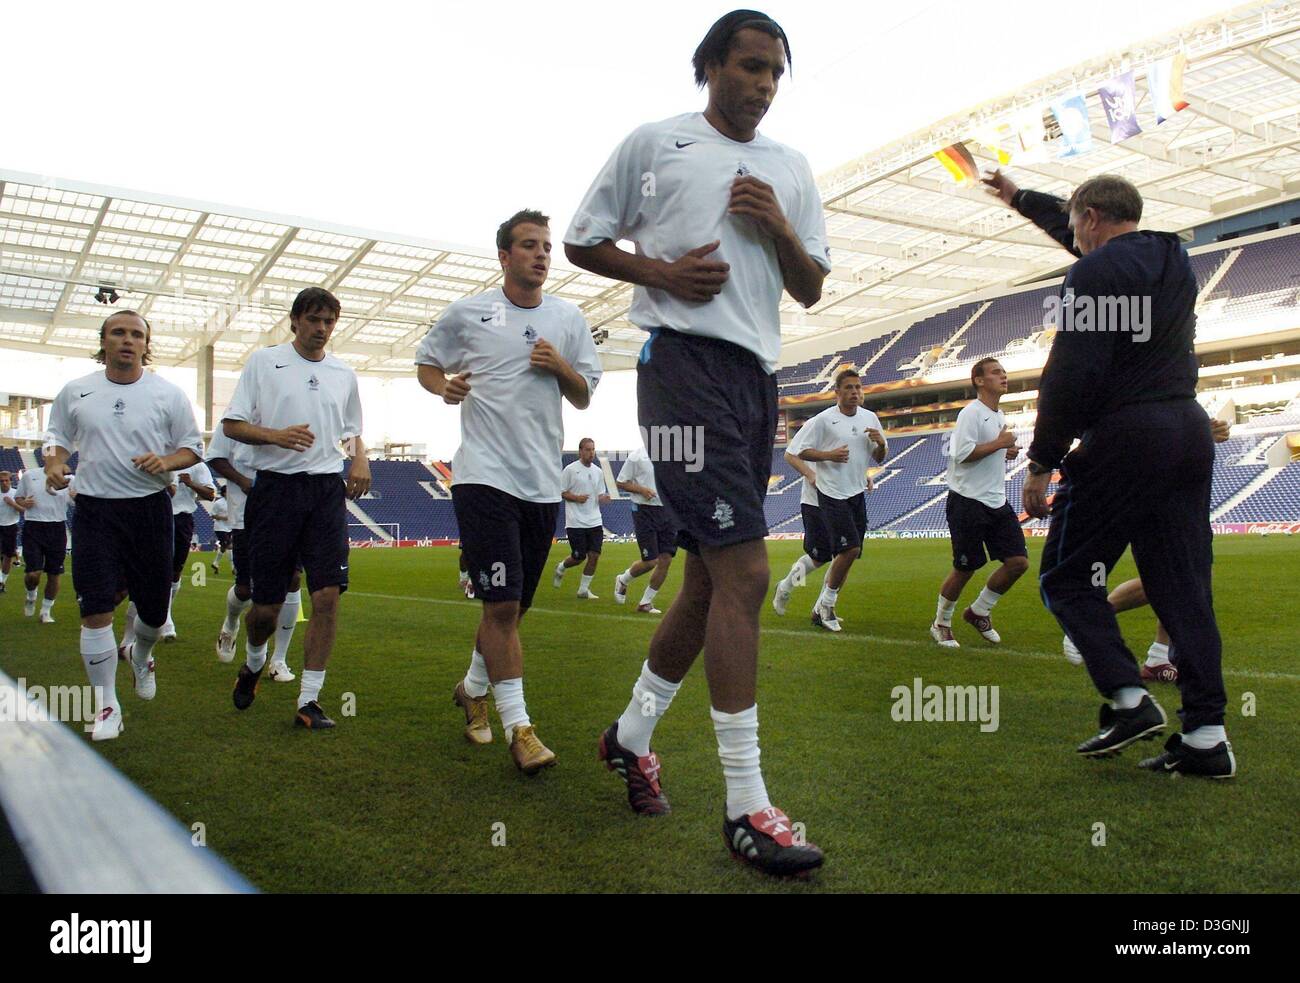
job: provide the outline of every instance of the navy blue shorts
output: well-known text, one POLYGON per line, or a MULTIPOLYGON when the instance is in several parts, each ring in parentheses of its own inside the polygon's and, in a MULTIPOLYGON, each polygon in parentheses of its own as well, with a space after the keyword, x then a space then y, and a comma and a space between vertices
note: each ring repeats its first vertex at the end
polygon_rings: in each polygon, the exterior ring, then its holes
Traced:
POLYGON ((73 521, 73 538, 76 552, 73 567, 73 582, 82 618, 113 612, 122 585, 136 607, 138 617, 147 625, 158 628, 166 621, 170 601, 173 542, 171 499, 164 490, 142 498, 107 499, 78 494, 73 521))
POLYGON ((231 530, 231 557, 236 587, 251 588, 251 572, 248 548, 248 535, 246 529, 231 530))
POLYGON ((216 545, 223 551, 228 551, 231 547, 231 531, 227 530, 218 531, 214 530, 214 537, 216 545))
POLYGON ((1027 556, 1025 537, 1016 512, 1008 502, 998 509, 994 509, 977 500, 966 497, 949 490, 945 507, 952 545, 954 568, 964 572, 975 571, 987 563, 985 552, 987 547, 988 558, 1001 562, 1015 556, 1027 556))
POLYGON ((566 532, 571 551, 572 558, 582 560, 590 553, 600 554, 603 546, 603 526, 585 528, 567 527, 566 532))
POLYGON ((23 563, 28 573, 43 573, 53 576, 61 575, 64 571, 67 543, 67 528, 65 522, 25 520, 23 526, 23 563))
POLYGON ((173 522, 173 563, 172 572, 174 581, 180 578, 189 555, 194 527, 194 514, 189 512, 174 513, 173 522))
POLYGON ((548 560, 561 503, 540 503, 525 501, 494 487, 476 484, 453 484, 452 493, 466 569, 474 585, 476 598, 485 602, 518 601, 522 611, 530 607, 539 581, 548 560))
POLYGON ((832 557, 830 534, 823 521, 821 511, 818 506, 801 503, 801 512, 804 531, 803 542, 803 551, 817 563, 827 563, 832 557))
POLYGON ((644 505, 634 505, 632 516, 636 539, 642 560, 651 562, 661 555, 674 556, 677 550, 677 524, 670 510, 664 506, 644 505))
POLYGON ((10 557, 17 556, 17 550, 18 522, 8 526, 0 526, 0 557, 10 557))
POLYGON ((768 530, 764 504, 770 479, 777 414, 777 383, 752 352, 726 341, 663 329, 653 329, 641 352, 637 370, 638 416, 653 465, 658 493, 679 522, 678 544, 694 554, 702 547, 720 547, 764 538, 768 530))
POLYGON ((245 507, 245 519, 253 602, 262 605, 282 604, 299 563, 307 575, 309 594, 328 587, 338 587, 341 593, 347 591, 349 555, 345 487, 341 474, 287 474, 259 470, 245 507))
POLYGON ((834 499, 817 490, 819 504, 818 509, 832 556, 861 547, 867 530, 867 521, 864 492, 847 499, 834 499))

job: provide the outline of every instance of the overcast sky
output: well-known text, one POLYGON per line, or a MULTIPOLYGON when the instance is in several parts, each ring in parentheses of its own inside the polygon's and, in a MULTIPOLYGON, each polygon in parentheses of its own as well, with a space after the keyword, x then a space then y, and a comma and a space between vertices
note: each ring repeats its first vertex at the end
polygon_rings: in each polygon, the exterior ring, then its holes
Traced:
MULTIPOLYGON (((619 139, 641 123, 704 107, 704 97, 693 85, 689 56, 726 3, 522 2, 231 2, 203 5, 116 2, 20 4, 6 8, 0 78, 5 113, 0 128, 0 168, 486 248, 500 219, 525 205, 549 211, 560 234, 587 185, 619 139)), ((794 62, 762 130, 804 152, 819 174, 918 129, 1056 71, 1230 8, 1220 0, 1091 0, 1087 3, 1019 0, 989 5, 942 0, 840 2, 777 0, 760 6, 787 29, 794 62)), ((21 391, 31 360, 5 354, 0 391, 21 391)))

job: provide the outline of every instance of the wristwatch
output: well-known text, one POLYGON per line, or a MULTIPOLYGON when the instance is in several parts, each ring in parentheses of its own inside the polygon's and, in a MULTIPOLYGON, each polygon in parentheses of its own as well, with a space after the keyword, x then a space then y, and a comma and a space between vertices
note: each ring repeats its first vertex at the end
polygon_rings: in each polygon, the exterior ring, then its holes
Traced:
POLYGON ((1032 475, 1039 476, 1052 473, 1055 469, 1051 467, 1044 466, 1031 459, 1027 467, 1028 472, 1032 475))

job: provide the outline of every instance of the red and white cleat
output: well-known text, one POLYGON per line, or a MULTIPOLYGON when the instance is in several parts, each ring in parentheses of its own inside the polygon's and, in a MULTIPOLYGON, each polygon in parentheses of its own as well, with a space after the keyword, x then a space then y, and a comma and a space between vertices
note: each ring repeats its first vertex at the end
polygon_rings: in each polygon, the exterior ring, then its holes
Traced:
POLYGON ((968 607, 963 613, 963 620, 974 627, 986 640, 992 643, 1000 643, 1001 639, 997 631, 993 627, 990 615, 977 615, 972 608, 968 607))

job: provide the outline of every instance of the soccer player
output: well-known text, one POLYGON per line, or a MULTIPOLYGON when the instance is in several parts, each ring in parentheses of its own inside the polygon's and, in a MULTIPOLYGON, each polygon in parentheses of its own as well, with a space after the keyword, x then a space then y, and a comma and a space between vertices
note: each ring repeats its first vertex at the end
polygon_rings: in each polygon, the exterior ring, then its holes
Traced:
POLYGON ((577 594, 579 598, 596 600, 598 596, 590 592, 590 584, 596 570, 603 544, 603 523, 600 506, 609 502, 602 468, 594 463, 595 447, 593 438, 583 438, 579 444, 579 457, 564 468, 561 477, 561 495, 565 502, 565 523, 571 554, 558 564, 554 571, 553 587, 560 588, 567 568, 585 563, 577 594))
POLYGON ((69 487, 68 457, 79 451, 73 531, 76 553, 72 576, 82 619, 80 651, 96 696, 96 717, 91 739, 98 741, 119 737, 124 725, 115 687, 117 660, 112 620, 122 582, 138 613, 131 659, 137 697, 148 700, 157 694, 153 650, 167 614, 173 541, 168 474, 199 462, 202 443, 189 400, 177 386, 144 369, 150 360, 150 323, 135 311, 123 310, 112 313, 102 324, 97 358, 106 368, 65 385, 52 403, 44 460, 45 481, 52 491, 69 487))
MULTIPOLYGON (((207 465, 201 461, 192 467, 178 472, 168 490, 172 497, 173 521, 173 556, 171 598, 172 603, 181 586, 185 565, 189 557, 194 531, 194 513, 198 506, 198 500, 213 501, 216 496, 214 483, 207 465)), ((163 627, 162 638, 163 643, 175 642, 177 636, 170 604, 167 619, 163 627)))
POLYGON ((852 565, 860 555, 867 528, 865 497, 867 484, 866 472, 871 460, 878 464, 886 457, 888 445, 879 419, 874 412, 861 408, 861 379, 855 369, 845 368, 837 374, 835 382, 836 404, 816 415, 801 428, 787 450, 790 455, 815 465, 817 509, 814 519, 823 526, 822 538, 830 553, 832 564, 811 614, 812 624, 837 633, 842 630, 834 608, 852 565))
POLYGON ((0 594, 5 592, 7 579, 17 552, 17 535, 19 527, 19 520, 23 510, 16 502, 11 473, 7 471, 0 471, 0 594))
POLYGON ((1147 691, 1096 574, 1110 571, 1130 544, 1147 593, 1178 654, 1183 733, 1170 736, 1163 753, 1139 762, 1143 768, 1227 779, 1236 774, 1236 762, 1223 725, 1227 699, 1221 664, 1221 641, 1211 600, 1212 538, 1209 519, 1214 451, 1209 418, 1196 400, 1197 366, 1194 351, 1197 283, 1178 235, 1138 230, 1144 202, 1132 183, 1110 174, 1091 178, 1076 188, 1069 201, 1019 188, 998 171, 985 180, 991 191, 1080 258, 1067 273, 1061 303, 1061 324, 1040 381, 1038 413, 1023 496, 1028 515, 1047 516, 1046 492, 1054 469, 1061 468, 1062 480, 1051 506, 1051 524, 1043 552, 1040 587, 1044 603, 1079 648, 1095 686, 1106 699, 1100 714, 1100 732, 1077 747, 1084 757, 1113 756, 1138 740, 1157 737, 1167 724, 1166 714, 1147 691))
POLYGON ((946 512, 954 565, 941 587, 935 619, 930 628, 931 637, 942 647, 959 648, 951 629, 952 616, 963 589, 975 573, 989 558, 1002 563, 961 617, 991 643, 999 643, 1002 638, 992 625, 991 610, 1028 568, 1027 548, 1018 515, 1006 498, 1006 462, 1017 458, 1020 450, 999 406, 1007 387, 1007 372, 996 358, 988 357, 977 360, 970 373, 977 397, 961 410, 949 439, 946 512))
POLYGON ((214 502, 211 511, 213 522, 215 543, 214 548, 214 557, 211 564, 214 573, 220 573, 220 560, 225 553, 229 552, 231 543, 231 528, 229 518, 229 503, 227 497, 227 485, 221 485, 218 490, 218 497, 214 502))
POLYGON ((638 366, 638 420, 645 433, 703 431, 703 454, 689 462, 655 458, 657 490, 680 524, 679 543, 687 552, 681 589, 661 622, 626 712, 600 737, 600 755, 627 780, 630 806, 640 814, 668 812, 650 736, 690 667, 703 649, 714 725, 727 790, 723 832, 733 854, 769 873, 791 873, 819 867, 824 857, 818 847, 796 843, 787 816, 771 804, 761 772, 756 701, 759 616, 769 582, 764 508, 777 415, 775 369, 780 349, 779 306, 783 289, 806 308, 817 302, 830 265, 821 200, 806 158, 757 132, 790 58, 784 30, 762 13, 737 9, 713 24, 693 56, 696 84, 709 89, 707 109, 639 127, 618 146, 581 203, 565 238, 567 255, 578 267, 635 285, 629 318, 649 333, 638 366), (635 241, 635 253, 618 248, 623 239, 635 241))
POLYGON ((59 592, 67 550, 67 514, 71 487, 54 490, 48 489, 42 472, 30 468, 19 480, 15 500, 23 510, 24 583, 26 590, 24 613, 29 617, 34 614, 41 574, 45 573, 46 583, 39 617, 40 623, 54 623, 52 609, 59 592))
POLYGON ((555 754, 538 738, 525 705, 519 623, 531 604, 550 552, 561 498, 560 467, 563 434, 562 399, 579 409, 586 409, 602 373, 589 327, 577 306, 543 292, 551 261, 549 218, 537 210, 522 210, 500 224, 496 238, 503 285, 451 304, 418 347, 415 361, 421 387, 460 408, 461 443, 454 457, 452 494, 464 556, 483 609, 468 670, 453 692, 453 702, 465 712, 465 737, 475 745, 492 742, 487 696, 490 689, 514 763, 528 775, 555 764, 555 754))
POLYGON ((639 613, 662 614, 654 605, 654 599, 664 583, 677 550, 677 523, 671 512, 662 502, 657 493, 653 463, 645 449, 639 446, 628 455, 616 479, 618 489, 631 497, 633 505, 633 524, 641 559, 615 577, 614 595, 617 603, 625 604, 631 581, 649 572, 651 576, 637 607, 639 613))
POLYGON ((313 286, 298 293, 289 311, 293 341, 262 349, 249 357, 221 423, 227 438, 253 446, 251 467, 257 472, 244 511, 253 604, 246 618, 246 659, 238 674, 232 700, 238 710, 250 707, 267 660, 267 642, 276 631, 299 562, 304 567, 313 610, 306 631, 304 664, 294 724, 311 730, 335 727, 318 702, 335 638, 339 601, 348 586, 347 498, 357 499, 370 488, 371 476, 362 438, 362 412, 356 371, 325 350, 342 311, 338 301, 330 291, 313 286), (350 457, 350 469, 345 480, 341 468, 350 457))

